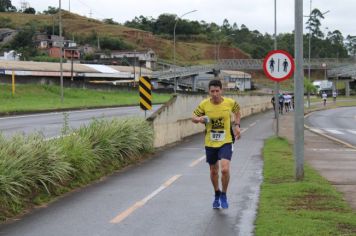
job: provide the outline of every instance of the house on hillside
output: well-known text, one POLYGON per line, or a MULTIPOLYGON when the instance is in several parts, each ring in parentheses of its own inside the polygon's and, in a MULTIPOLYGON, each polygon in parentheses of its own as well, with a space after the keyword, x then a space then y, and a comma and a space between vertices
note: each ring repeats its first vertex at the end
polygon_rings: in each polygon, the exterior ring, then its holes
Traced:
POLYGON ((120 59, 121 61, 125 61, 127 64, 146 67, 146 68, 153 69, 156 67, 157 59, 157 57, 155 53, 152 49, 147 49, 149 50, 139 51, 111 51, 110 54, 103 54, 105 53, 100 54, 100 59, 120 59))
POLYGON ((72 59, 76 60, 80 59, 80 52, 78 48, 77 47, 77 43, 72 40, 65 40, 64 37, 60 37, 56 35, 49 35, 40 33, 35 35, 35 42, 38 48, 47 52, 49 56, 55 58, 59 58, 60 56, 60 49, 61 41, 63 44, 63 58, 68 59, 72 59))
POLYGON ((2 43, 6 43, 12 40, 17 33, 17 31, 12 29, 6 28, 1 28, 0 31, 0 42, 2 43))

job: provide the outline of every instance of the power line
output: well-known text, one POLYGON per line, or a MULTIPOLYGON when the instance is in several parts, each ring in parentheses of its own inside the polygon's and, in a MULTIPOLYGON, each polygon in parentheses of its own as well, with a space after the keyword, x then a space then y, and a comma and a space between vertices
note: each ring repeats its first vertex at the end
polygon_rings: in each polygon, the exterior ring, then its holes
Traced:
MULTIPOLYGON (((90 17, 91 19, 93 14, 92 9, 97 9, 80 0, 75 0, 78 2, 88 8, 90 11, 89 16, 90 14, 90 17)), ((96 10, 93 12, 97 15, 98 15, 104 19, 105 18, 106 18, 108 17, 104 15, 106 14, 103 14, 100 12, 96 10)))

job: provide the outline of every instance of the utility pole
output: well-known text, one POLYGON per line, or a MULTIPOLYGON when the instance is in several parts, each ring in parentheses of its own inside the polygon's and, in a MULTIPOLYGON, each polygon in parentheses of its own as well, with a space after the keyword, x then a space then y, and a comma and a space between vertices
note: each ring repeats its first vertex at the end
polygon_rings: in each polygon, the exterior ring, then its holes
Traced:
MULTIPOLYGON (((276 136, 279 136, 279 82, 274 82, 275 84, 274 89, 275 87, 275 95, 274 93, 275 101, 274 99, 275 105, 275 110, 276 128, 276 136)), ((277 50, 277 22, 276 11, 277 7, 276 0, 274 0, 274 50, 277 50)))
MULTIPOLYGON (((310 4, 309 21, 309 28, 308 45, 308 78, 310 84, 311 82, 311 28, 310 26, 311 20, 312 4, 312 0, 310 0, 310 4)), ((308 108, 310 108, 310 92, 308 89, 307 94, 307 100, 308 108)))
POLYGON ((62 24, 61 7, 61 0, 59 0, 59 28, 60 52, 60 75, 61 99, 62 104, 63 102, 63 48, 62 31, 62 24))
POLYGON ((295 59, 296 69, 294 73, 294 83, 295 105, 294 130, 294 147, 295 169, 295 177, 298 182, 304 179, 304 100, 304 86, 303 63, 303 0, 295 0, 295 59))
POLYGON ((191 13, 195 12, 198 10, 194 10, 187 12, 180 16, 181 17, 176 17, 175 24, 174 23, 173 38, 174 38, 173 43, 174 45, 173 54, 174 68, 173 66, 174 72, 174 93, 178 92, 177 91, 178 85, 178 79, 176 73, 176 27, 179 19, 180 19, 184 16, 191 13))

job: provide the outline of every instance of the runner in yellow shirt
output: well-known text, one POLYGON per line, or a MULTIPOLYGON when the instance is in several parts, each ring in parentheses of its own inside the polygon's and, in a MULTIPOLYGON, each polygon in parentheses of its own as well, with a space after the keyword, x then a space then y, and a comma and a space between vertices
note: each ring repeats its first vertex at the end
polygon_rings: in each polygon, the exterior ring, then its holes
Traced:
POLYGON ((206 127, 205 139, 206 159, 210 166, 210 176, 215 192, 215 196, 213 204, 213 208, 219 208, 220 206, 225 209, 228 208, 227 196, 226 196, 230 175, 230 165, 233 149, 233 141, 240 138, 240 108, 238 103, 232 99, 223 97, 222 94, 222 84, 220 80, 212 80, 209 84, 209 92, 210 98, 203 100, 194 111, 192 121, 195 123, 203 123, 206 127), (221 180, 222 184, 222 191, 220 191, 219 184, 219 161, 220 163, 222 176, 221 180), (234 116, 234 123, 231 122, 231 112, 234 116))

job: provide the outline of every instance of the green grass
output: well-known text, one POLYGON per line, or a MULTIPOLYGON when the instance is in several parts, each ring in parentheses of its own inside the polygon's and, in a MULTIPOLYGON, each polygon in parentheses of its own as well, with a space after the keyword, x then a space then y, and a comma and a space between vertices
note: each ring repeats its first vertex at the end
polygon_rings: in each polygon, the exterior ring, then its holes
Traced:
POLYGON ((258 236, 286 235, 290 236, 325 235, 356 235, 356 215, 343 199, 341 194, 314 170, 306 164, 305 167, 305 177, 303 181, 296 182, 294 176, 294 162, 292 156, 292 147, 285 139, 273 137, 266 141, 263 152, 264 160, 264 181, 261 188, 260 202, 256 222, 255 235, 258 236))
MULTIPOLYGON (((85 89, 69 88, 64 88, 64 102, 61 104, 60 95, 60 86, 34 85, 16 85, 16 91, 14 97, 12 94, 12 90, 11 85, 5 84, 0 84, 0 97, 1 101, 0 112, 4 113, 17 112, 23 112, 47 110, 58 109, 100 107, 111 106, 134 105, 139 105, 139 91, 101 91, 85 89)), ((171 95, 167 94, 159 94, 153 93, 153 103, 164 103, 170 99, 171 95)))
POLYGON ((17 135, 8 140, 0 135, 0 222, 12 217, 35 205, 40 205, 54 199, 58 196, 75 188, 83 186, 124 167, 130 164, 135 163, 148 155, 147 154, 153 151, 153 127, 142 118, 131 118, 107 120, 94 120, 88 125, 73 131, 71 135, 48 141, 40 134, 34 134, 29 136, 17 135))

